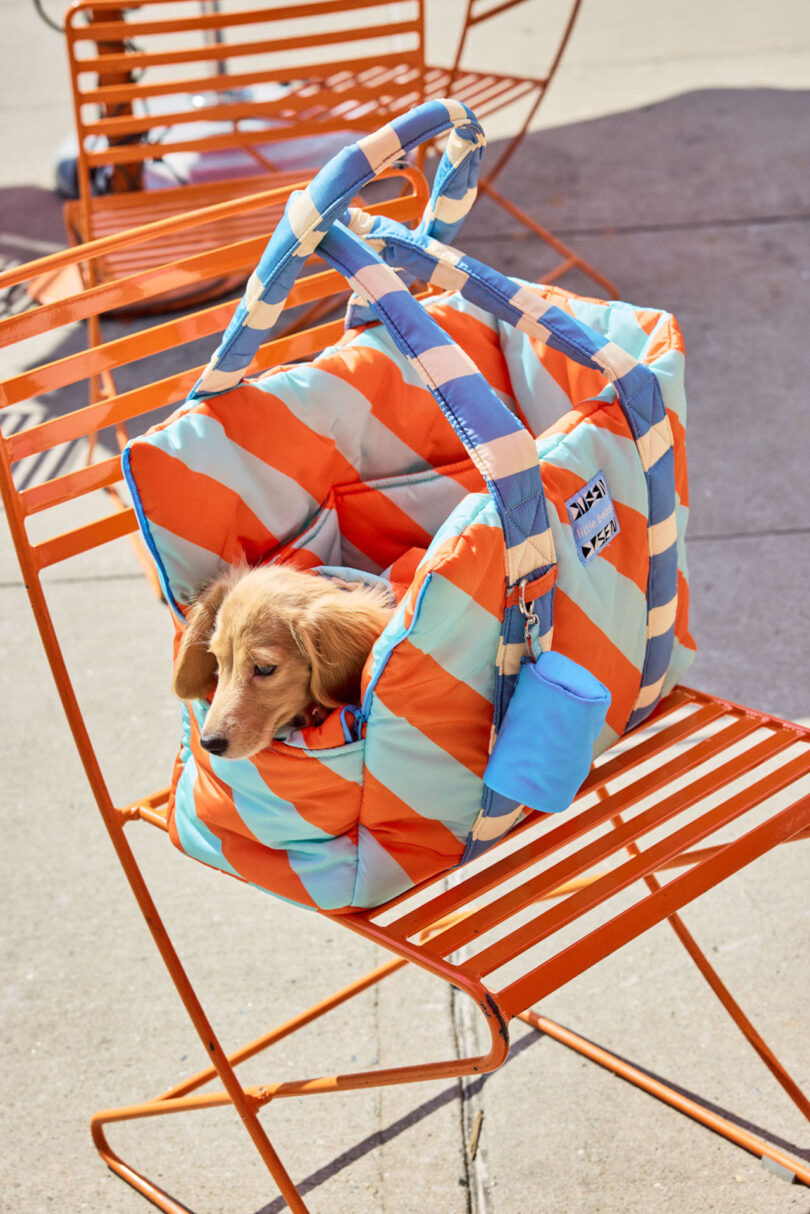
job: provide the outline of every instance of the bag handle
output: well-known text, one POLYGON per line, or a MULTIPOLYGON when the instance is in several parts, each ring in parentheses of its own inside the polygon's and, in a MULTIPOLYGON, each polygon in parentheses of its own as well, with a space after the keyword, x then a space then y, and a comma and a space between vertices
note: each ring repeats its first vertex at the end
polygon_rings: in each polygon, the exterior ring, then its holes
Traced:
MULTIPOLYGON (((673 442, 656 377, 622 349, 526 288, 443 245, 434 236, 455 230, 475 197, 474 187, 485 136, 473 113, 459 101, 428 101, 342 151, 321 170, 306 190, 292 196, 213 358, 192 391, 191 398, 213 395, 239 384, 257 349, 267 338, 307 257, 321 244, 358 189, 419 144, 452 129, 426 212, 415 234, 384 220, 346 216, 392 261, 421 262, 417 275, 444 287, 453 286, 475 302, 485 301, 500 316, 585 364, 600 368, 614 383, 641 456, 649 491, 648 643, 639 697, 630 724, 646 715, 658 697, 671 654, 677 586, 673 442)), ((533 439, 501 402, 472 365, 462 365, 463 354, 438 327, 426 329, 427 315, 394 272, 367 246, 371 259, 356 290, 367 298, 376 298, 368 286, 374 272, 380 284, 385 271, 383 320, 393 299, 408 312, 396 325, 401 339, 419 355, 414 363, 482 471, 501 515, 507 540, 507 576, 510 590, 528 579, 542 584, 555 556, 533 439), (441 365, 430 371, 431 347, 420 343, 421 332, 431 332, 441 365), (475 404, 467 411, 466 386, 476 383, 475 404), (450 381, 444 378, 449 367, 457 372, 450 381)), ((551 642, 551 593, 544 593, 536 604, 542 646, 551 642)), ((353 267, 349 246, 359 254, 361 242, 345 245, 346 229, 330 245, 332 254, 353 267)), ((507 616, 520 620, 516 607, 508 605, 507 616)), ((503 671, 515 665, 507 653, 503 671)), ((508 641, 516 650, 517 634, 508 641)))
MULTIPOLYGON (((441 289, 457 291, 465 298, 581 364, 601 370, 612 383, 634 439, 644 471, 648 492, 648 528, 647 639, 640 688, 628 725, 630 729, 646 717, 658 699, 671 658, 677 602, 677 528, 673 437, 656 375, 624 350, 534 291, 469 256, 451 248, 418 230, 411 232, 395 221, 350 209, 350 225, 387 263, 441 289)), ((519 602, 525 608, 526 594, 519 602)))
POLYGON ((510 588, 528 578, 537 579, 556 563, 535 440, 515 415, 506 408, 470 358, 420 305, 393 269, 355 233, 338 221, 321 240, 319 255, 347 278, 352 288, 370 300, 403 356, 408 360, 433 395, 483 477, 496 506, 505 533, 507 582, 510 588))
POLYGON ((463 103, 449 99, 426 102, 335 154, 304 190, 292 194, 213 357, 192 390, 192 400, 225 391, 239 383, 259 346, 266 341, 307 258, 313 253, 336 218, 343 214, 356 193, 382 172, 407 156, 414 148, 451 130, 435 178, 432 192, 420 225, 426 233, 447 239, 456 231, 474 201, 479 164, 487 139, 474 114, 463 103))

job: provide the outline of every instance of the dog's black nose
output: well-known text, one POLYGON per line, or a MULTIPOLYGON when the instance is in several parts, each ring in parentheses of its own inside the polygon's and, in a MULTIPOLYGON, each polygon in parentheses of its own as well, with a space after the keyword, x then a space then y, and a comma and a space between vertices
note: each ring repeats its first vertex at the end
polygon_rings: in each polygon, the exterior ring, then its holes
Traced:
POLYGON ((221 756, 226 752, 229 744, 226 737, 219 735, 211 735, 210 737, 202 736, 200 740, 203 748, 214 755, 221 756))

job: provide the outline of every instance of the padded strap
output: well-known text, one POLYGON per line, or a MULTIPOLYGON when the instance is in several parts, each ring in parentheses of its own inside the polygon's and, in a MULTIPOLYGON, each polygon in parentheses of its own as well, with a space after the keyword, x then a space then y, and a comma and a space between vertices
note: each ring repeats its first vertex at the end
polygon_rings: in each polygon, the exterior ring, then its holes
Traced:
POLYGON ((415 300, 397 274, 368 245, 338 221, 321 240, 320 255, 347 278, 353 288, 371 302, 399 349, 437 400, 482 475, 495 502, 506 538, 506 573, 510 587, 525 578, 534 577, 556 563, 536 447, 533 437, 503 404, 469 357, 415 300))
POLYGON ((316 250, 333 221, 342 214, 357 192, 382 171, 404 158, 415 148, 448 130, 452 131, 438 169, 431 197, 422 222, 426 232, 447 238, 456 229, 474 200, 478 166, 486 139, 474 114, 462 103, 451 100, 424 103, 338 153, 315 177, 305 190, 293 193, 216 351, 191 393, 191 398, 200 398, 233 388, 241 379, 259 346, 266 341, 307 258, 316 250))
POLYGON ((673 438, 658 382, 653 372, 622 349, 535 292, 486 265, 418 231, 412 232, 393 221, 352 209, 349 223, 388 263, 442 289, 456 290, 465 298, 581 364, 599 369, 612 383, 638 449, 648 488, 648 529, 647 640, 640 689, 627 727, 632 727, 644 719, 659 698, 672 653, 677 597, 677 530, 673 438))

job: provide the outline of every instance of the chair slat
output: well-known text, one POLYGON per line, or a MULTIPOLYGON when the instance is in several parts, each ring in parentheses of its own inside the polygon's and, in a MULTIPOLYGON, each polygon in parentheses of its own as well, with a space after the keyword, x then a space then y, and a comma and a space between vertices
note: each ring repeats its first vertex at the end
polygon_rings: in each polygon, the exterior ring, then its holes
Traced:
MULTIPOLYGON (((520 872, 602 824, 617 808, 602 801, 587 810, 568 815, 556 826, 518 850, 473 875, 470 879, 443 892, 430 902, 409 912, 390 926, 399 938, 409 937, 433 924, 439 919, 488 892, 509 875, 520 872)), ((687 726, 691 726, 691 733, 725 714, 721 705, 708 705, 698 720, 698 714, 686 722, 678 722, 664 729, 652 741, 660 742, 659 750, 667 749, 687 736, 687 726)), ((647 747, 642 755, 625 758, 625 767, 629 770, 658 752, 647 747)))
MULTIPOLYGON (((357 10, 390 9, 389 0, 355 0, 350 5, 343 0, 324 0, 320 3, 296 5, 293 10, 287 5, 234 11, 196 12, 190 17, 170 16, 157 20, 143 20, 135 19, 108 21, 91 21, 86 27, 75 25, 75 15, 70 27, 74 40, 111 41, 128 38, 133 40, 150 35, 175 34, 186 32, 207 32, 247 25, 263 25, 291 20, 302 21, 308 18, 323 18, 357 10)), ((72 10, 92 13, 97 6, 92 4, 72 10)), ((336 25, 333 30, 337 38, 341 30, 336 25)), ((372 35, 378 31, 373 25, 368 28, 372 35)), ((131 9, 137 12, 140 2, 131 9)), ((411 25, 416 29, 417 22, 412 20, 411 25)))
POLYGON ((25 515, 29 516, 99 489, 107 488, 123 479, 120 457, 113 457, 107 460, 88 465, 75 471, 31 487, 20 492, 20 502, 25 515))
MULTIPOLYGON (((369 41, 368 27, 356 27, 351 29, 342 29, 336 34, 333 30, 301 36, 270 40, 224 43, 213 42, 202 46, 170 51, 133 51, 92 56, 79 60, 76 66, 80 72, 104 73, 125 71, 136 72, 183 63, 216 63, 228 59, 290 51, 297 52, 304 48, 369 41)), ((414 28, 411 22, 397 22, 385 27, 385 38, 414 33, 414 28)), ((296 75, 296 64, 286 66, 285 74, 296 75)), ((297 70, 307 71, 303 65, 297 70)))
MULTIPOLYGON (((806 822, 810 798, 805 796, 737 839, 724 846, 707 860, 666 884, 658 891, 616 916, 608 923, 497 992, 498 998, 508 1017, 519 1014, 582 972, 685 905, 784 840, 792 837, 806 822)), ((793 771, 807 771, 810 761, 793 763, 793 771)), ((777 780, 773 778, 763 784, 776 791, 777 780)), ((749 806, 757 802, 753 793, 745 798, 749 806)))
POLYGON ((32 546, 33 554, 40 570, 56 564, 113 540, 137 531, 138 525, 134 509, 127 508, 116 512, 101 519, 71 530, 49 540, 32 546))
MULTIPOLYGON (((437 956, 446 956, 567 882, 579 877, 590 868, 605 861, 629 842, 665 823, 746 773, 792 743, 792 739, 777 734, 696 780, 619 827, 599 837, 515 889, 477 911, 462 923, 432 937, 427 950, 437 956)), ((695 750, 701 752, 689 766, 693 767, 733 746, 757 728, 756 722, 743 719, 721 731, 695 750)), ((631 790, 623 790, 600 802, 599 825, 625 810, 640 798, 633 796, 631 790)), ((488 960, 506 948, 499 942, 481 956, 488 960)), ((609 873, 606 882, 612 879, 609 873)))

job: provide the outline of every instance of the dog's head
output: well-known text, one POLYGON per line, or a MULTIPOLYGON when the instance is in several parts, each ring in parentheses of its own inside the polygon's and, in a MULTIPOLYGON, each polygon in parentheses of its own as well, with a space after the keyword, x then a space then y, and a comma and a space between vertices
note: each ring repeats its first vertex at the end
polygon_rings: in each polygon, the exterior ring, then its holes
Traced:
POLYGON ((174 691, 182 700, 196 699, 214 692, 201 741, 207 751, 231 759, 248 757, 267 747, 284 726, 318 724, 330 708, 358 699, 361 670, 372 645, 391 614, 378 593, 364 588, 346 592, 325 579, 292 569, 269 566, 257 569, 232 571, 209 586, 192 607, 174 666, 174 691))

